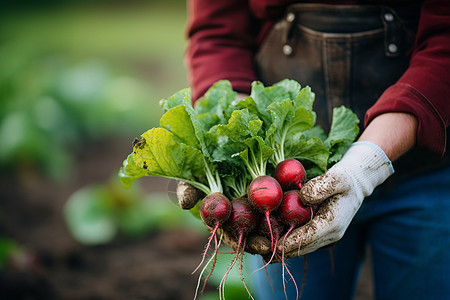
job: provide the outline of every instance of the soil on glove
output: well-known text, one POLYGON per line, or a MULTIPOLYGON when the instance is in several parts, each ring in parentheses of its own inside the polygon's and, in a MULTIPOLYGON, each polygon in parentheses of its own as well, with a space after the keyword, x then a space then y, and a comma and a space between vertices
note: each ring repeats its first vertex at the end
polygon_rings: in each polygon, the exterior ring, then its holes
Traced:
MULTIPOLYGON (((171 299, 193 299, 197 276, 190 274, 199 262, 203 248, 207 241, 207 236, 183 228, 152 232, 143 238, 137 239, 119 237, 113 242, 102 246, 88 247, 80 245, 70 235, 65 224, 62 211, 64 204, 72 193, 88 184, 105 182, 117 173, 120 163, 132 149, 128 142, 120 141, 108 141, 87 146, 77 156, 73 179, 68 182, 58 184, 33 171, 22 170, 17 177, 0 173, 0 235, 12 238, 25 247, 26 252, 5 268, 0 269, 0 300, 60 300, 114 300, 155 299, 160 300, 171 299), (102 149, 110 149, 107 154, 102 149)), ((357 300, 370 299, 371 287, 368 279, 363 279, 357 300)), ((167 181, 155 178, 149 181, 150 189, 159 192, 167 188, 167 181)), ((215 290, 215 286, 208 289, 215 290)))

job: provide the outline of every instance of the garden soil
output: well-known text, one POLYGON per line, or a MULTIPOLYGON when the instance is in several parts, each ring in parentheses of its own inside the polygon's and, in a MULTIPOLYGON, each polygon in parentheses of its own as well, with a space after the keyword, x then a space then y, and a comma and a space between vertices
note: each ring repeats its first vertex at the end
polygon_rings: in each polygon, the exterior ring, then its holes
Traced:
MULTIPOLYGON (((72 179, 62 183, 56 183, 45 176, 25 168, 13 176, 4 173, 0 174, 0 236, 5 236, 15 240, 24 247, 25 252, 0 270, 0 300, 124 300, 145 299, 152 300, 193 299, 197 276, 190 274, 199 262, 201 253, 208 237, 187 229, 175 229, 153 232, 141 239, 132 239, 121 237, 106 245, 91 247, 82 246, 71 237, 65 224, 62 211, 65 203, 72 193, 89 184, 106 182, 117 172, 121 162, 131 150, 130 142, 118 141, 105 141, 88 145, 76 155, 74 175, 72 179), (107 153, 103 149, 109 149, 107 153)), ((357 300, 370 300, 372 291, 369 268, 365 267, 358 291, 357 300)), ((167 190, 168 184, 166 180, 155 178, 148 182, 148 189, 159 193, 167 190)), ((215 287, 207 288, 214 292, 215 287)), ((242 299, 248 298, 244 294, 242 299)))

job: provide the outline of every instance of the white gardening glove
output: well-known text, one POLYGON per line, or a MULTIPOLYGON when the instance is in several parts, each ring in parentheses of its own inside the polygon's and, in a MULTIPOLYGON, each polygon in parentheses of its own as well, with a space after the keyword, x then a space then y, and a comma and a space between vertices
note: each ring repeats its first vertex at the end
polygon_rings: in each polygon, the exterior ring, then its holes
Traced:
MULTIPOLYGON (((336 164, 324 174, 312 179, 301 188, 301 198, 303 203, 310 206, 320 205, 310 222, 303 226, 296 229, 285 239, 285 257, 288 258, 306 254, 324 246, 331 244, 341 239, 350 223, 363 202, 364 198, 372 194, 374 189, 394 173, 391 162, 381 148, 371 142, 355 142, 347 151, 341 161, 336 164)), ((280 242, 279 250, 283 247, 280 242)))

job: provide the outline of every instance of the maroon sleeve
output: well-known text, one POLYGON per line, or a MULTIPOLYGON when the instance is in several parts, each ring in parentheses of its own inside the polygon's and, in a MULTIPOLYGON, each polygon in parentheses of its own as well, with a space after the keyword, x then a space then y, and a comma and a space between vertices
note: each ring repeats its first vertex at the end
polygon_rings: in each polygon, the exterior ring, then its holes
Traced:
POLYGON ((413 114, 418 118, 419 124, 417 136, 417 146, 442 156, 446 150, 447 138, 447 129, 450 117, 450 2, 446 0, 424 1, 420 18, 418 32, 409 67, 396 84, 387 89, 374 105, 368 111, 365 118, 366 127, 377 115, 389 112, 404 112, 413 114))
POLYGON ((194 101, 204 94, 211 85, 218 80, 226 79, 231 82, 234 90, 244 93, 249 93, 252 80, 256 80, 253 65, 253 59, 256 43, 255 23, 248 6, 248 1, 238 0, 189 0, 189 17, 187 30, 188 44, 185 58, 188 69, 189 83, 192 89, 192 97, 194 101))

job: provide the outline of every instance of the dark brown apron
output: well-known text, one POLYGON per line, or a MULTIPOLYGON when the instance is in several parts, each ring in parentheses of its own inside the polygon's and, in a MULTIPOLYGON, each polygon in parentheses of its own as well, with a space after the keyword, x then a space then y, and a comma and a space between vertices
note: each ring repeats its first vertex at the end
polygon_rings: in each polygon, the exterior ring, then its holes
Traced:
MULTIPOLYGON (((282 20, 275 23, 264 39, 256 57, 256 68, 261 81, 269 85, 286 78, 294 79, 304 86, 309 85, 316 95, 316 99, 314 108, 317 113, 317 123, 329 130, 333 108, 342 105, 349 107, 357 114, 361 121, 360 125, 361 129, 365 113, 389 86, 395 83, 408 67, 410 53, 417 28, 420 10, 420 4, 392 8, 384 6, 354 5, 292 4, 288 7, 282 20)), ((450 166, 450 158, 448 154, 442 159, 424 151, 414 148, 393 163, 396 173, 383 185, 387 189, 400 180, 446 166, 450 166)))

